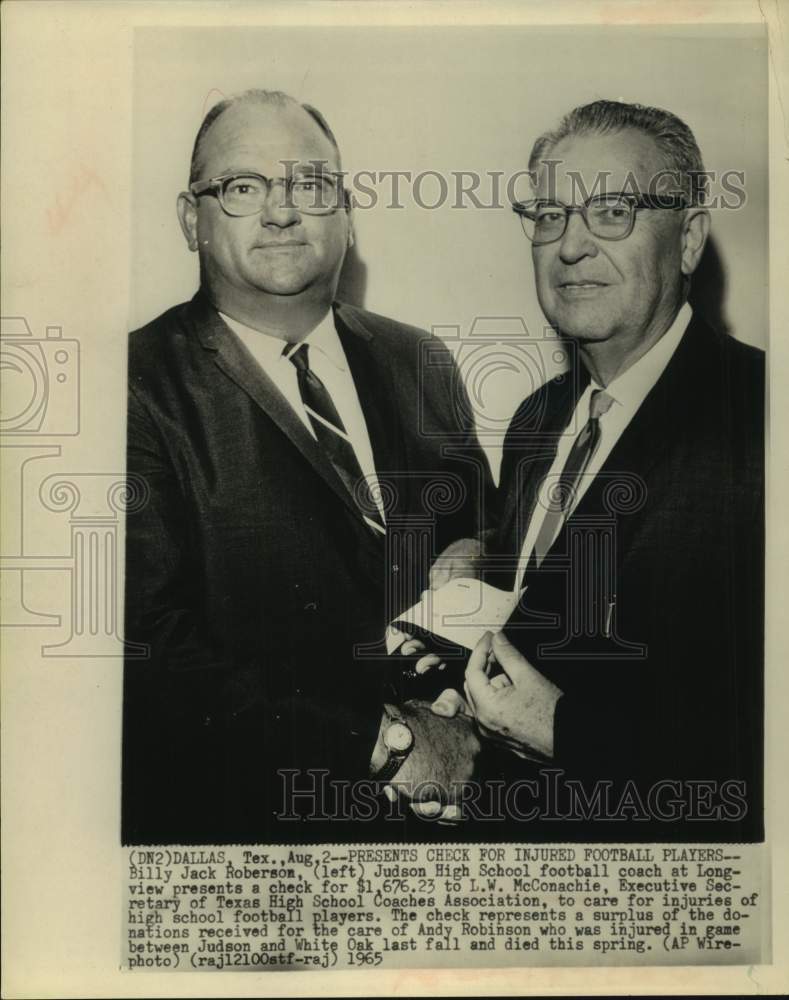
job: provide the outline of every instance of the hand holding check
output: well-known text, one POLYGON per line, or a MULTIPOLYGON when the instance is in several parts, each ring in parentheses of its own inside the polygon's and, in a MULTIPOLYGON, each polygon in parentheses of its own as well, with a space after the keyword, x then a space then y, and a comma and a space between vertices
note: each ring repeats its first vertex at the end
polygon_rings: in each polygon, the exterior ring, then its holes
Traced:
MULTIPOLYGON (((556 704, 563 693, 538 671, 519 653, 502 632, 486 632, 472 652, 465 674, 465 698, 452 688, 445 690, 431 705, 433 713, 450 719, 460 714, 475 718, 480 735, 493 742, 523 756, 552 757, 554 748, 554 719, 556 704), (502 672, 490 676, 494 664, 501 666, 502 672)), ((458 806, 453 806, 451 816, 436 802, 423 802, 414 810, 421 815, 447 821, 460 819, 458 806)), ((434 666, 438 658, 428 653, 418 663, 416 669, 422 672, 434 666)), ((403 651, 412 654, 425 646, 418 640, 408 638, 403 651)))

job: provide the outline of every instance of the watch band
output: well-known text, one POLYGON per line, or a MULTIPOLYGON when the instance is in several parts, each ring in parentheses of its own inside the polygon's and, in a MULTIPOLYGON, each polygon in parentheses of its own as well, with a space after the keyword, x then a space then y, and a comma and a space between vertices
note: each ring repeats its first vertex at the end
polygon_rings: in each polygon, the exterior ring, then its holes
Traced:
POLYGON ((391 753, 383 767, 373 776, 375 781, 388 782, 393 778, 404 762, 410 750, 404 756, 399 756, 391 753))

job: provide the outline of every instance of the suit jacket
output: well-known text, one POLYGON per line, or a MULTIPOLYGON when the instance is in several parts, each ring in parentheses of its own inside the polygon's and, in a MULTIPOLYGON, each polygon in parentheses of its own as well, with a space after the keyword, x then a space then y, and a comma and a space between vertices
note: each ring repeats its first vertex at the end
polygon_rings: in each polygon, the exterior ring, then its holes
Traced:
MULTIPOLYGON (((555 767, 565 795, 558 815, 575 812, 575 819, 533 823, 527 834, 534 839, 592 840, 633 839, 759 839, 762 835, 762 704, 764 528, 763 485, 764 369, 762 352, 718 334, 694 317, 671 360, 566 523, 541 568, 527 577, 528 590, 505 630, 514 643, 563 693, 555 716, 555 767), (612 818, 595 819, 594 795, 608 796, 612 818), (589 807, 568 792, 570 781, 579 781, 589 807)), ((578 367, 541 388, 518 409, 508 433, 501 470, 502 518, 494 550, 503 561, 519 554, 539 484, 552 462, 558 440, 588 379, 578 367)), ((530 771, 511 757, 502 765, 510 777, 530 771)), ((503 582, 514 583, 511 570, 503 582)))
MULTIPOLYGON (((384 625, 421 592, 432 557, 454 538, 473 532, 489 480, 487 465, 474 436, 471 414, 449 352, 426 333, 347 305, 336 304, 335 319, 364 412, 387 511, 387 541, 372 533, 336 472, 290 406, 200 292, 191 302, 175 307, 129 337, 128 471, 143 483, 148 502, 127 517, 126 638, 149 647, 146 659, 128 659, 125 672, 123 842, 211 842, 313 839, 319 827, 282 819, 283 769, 324 771, 324 778, 298 774, 295 786, 325 788, 321 781, 365 779, 387 689, 385 664, 378 656, 384 625)), ((333 825, 332 836, 370 835, 364 824, 333 825)), ((316 811, 333 815, 333 800, 316 811)))

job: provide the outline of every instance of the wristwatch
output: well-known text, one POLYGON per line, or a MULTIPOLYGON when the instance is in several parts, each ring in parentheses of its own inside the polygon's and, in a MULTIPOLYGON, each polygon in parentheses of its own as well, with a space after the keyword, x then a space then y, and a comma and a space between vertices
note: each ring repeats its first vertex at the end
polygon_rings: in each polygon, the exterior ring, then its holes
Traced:
POLYGON ((383 731, 382 738, 384 746, 387 752, 387 760, 379 770, 373 776, 376 781, 390 781, 400 768, 412 750, 414 743, 414 734, 396 707, 386 703, 384 709, 388 719, 383 731))

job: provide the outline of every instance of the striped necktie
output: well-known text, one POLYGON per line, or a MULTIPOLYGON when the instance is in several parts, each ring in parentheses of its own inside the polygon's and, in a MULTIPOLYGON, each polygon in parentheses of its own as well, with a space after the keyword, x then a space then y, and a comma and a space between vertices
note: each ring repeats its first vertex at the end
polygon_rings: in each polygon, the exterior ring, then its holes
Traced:
POLYGON ((539 567, 552 545, 573 505, 580 481, 600 441, 600 419, 613 404, 613 398, 599 388, 591 393, 589 419, 579 434, 570 451, 558 480, 548 489, 548 507, 534 545, 529 568, 539 567))
POLYGON ((341 418, 327 389, 309 365, 308 344, 301 344, 294 352, 287 346, 283 352, 296 368, 300 395, 318 441, 359 508, 366 523, 379 534, 385 534, 385 529, 380 512, 375 502, 341 418))

